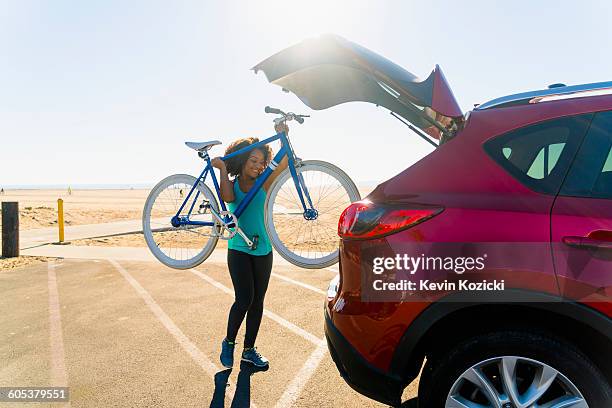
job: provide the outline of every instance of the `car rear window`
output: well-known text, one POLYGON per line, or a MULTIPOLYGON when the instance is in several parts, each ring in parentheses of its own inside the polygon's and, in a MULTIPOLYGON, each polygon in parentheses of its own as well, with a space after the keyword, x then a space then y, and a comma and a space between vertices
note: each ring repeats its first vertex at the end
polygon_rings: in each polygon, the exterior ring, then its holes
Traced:
POLYGON ((565 176, 591 121, 593 114, 586 114, 554 119, 527 126, 492 138, 484 143, 484 148, 491 158, 522 184, 535 191, 547 194, 557 194, 565 176))

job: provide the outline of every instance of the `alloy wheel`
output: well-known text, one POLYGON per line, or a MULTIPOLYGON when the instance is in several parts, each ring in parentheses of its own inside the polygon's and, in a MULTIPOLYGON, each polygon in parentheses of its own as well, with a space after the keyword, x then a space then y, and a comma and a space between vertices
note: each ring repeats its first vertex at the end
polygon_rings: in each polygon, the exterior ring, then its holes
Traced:
POLYGON ((588 404, 576 386, 564 375, 554 368, 542 362, 528 358, 513 356, 504 356, 485 360, 474 365, 462 373, 452 386, 446 400, 445 408, 483 408, 488 407, 507 408, 588 408, 588 404))

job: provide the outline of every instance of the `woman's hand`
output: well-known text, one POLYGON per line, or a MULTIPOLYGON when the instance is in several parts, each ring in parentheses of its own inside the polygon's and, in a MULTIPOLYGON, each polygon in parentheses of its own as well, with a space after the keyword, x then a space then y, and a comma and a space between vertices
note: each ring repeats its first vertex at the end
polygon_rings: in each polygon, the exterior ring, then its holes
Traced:
POLYGON ((288 134, 289 130, 288 126, 285 121, 280 123, 277 124, 276 123, 274 127, 276 132, 279 133, 283 132, 286 134, 288 134))
POLYGON ((226 165, 224 161, 219 157, 216 157, 211 160, 211 165, 214 167, 219 169, 220 170, 226 170, 226 165))

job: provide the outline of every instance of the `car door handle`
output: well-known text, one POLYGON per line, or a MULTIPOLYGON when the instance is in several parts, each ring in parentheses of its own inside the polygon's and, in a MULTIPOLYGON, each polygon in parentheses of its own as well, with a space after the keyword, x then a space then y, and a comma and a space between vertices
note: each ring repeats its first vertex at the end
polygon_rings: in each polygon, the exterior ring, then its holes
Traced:
POLYGON ((567 236, 562 238, 562 242, 567 245, 571 247, 583 249, 611 250, 612 250, 612 241, 608 241, 596 239, 590 237, 572 236, 567 236))

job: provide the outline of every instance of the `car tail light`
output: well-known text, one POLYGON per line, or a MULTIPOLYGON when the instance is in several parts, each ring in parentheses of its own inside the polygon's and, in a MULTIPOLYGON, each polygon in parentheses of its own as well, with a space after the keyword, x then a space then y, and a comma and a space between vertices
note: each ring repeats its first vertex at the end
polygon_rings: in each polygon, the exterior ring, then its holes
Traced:
POLYGON ((404 206, 381 204, 375 204, 368 200, 364 200, 353 203, 343 211, 340 217, 338 227, 338 235, 344 239, 367 239, 380 237, 395 233, 411 227, 431 218, 440 213, 444 209, 437 207, 413 206, 404 206))

